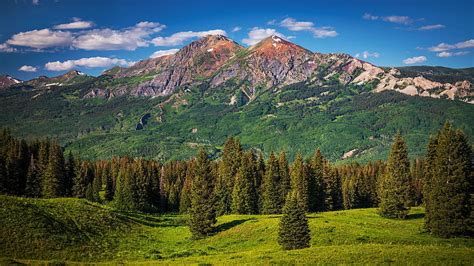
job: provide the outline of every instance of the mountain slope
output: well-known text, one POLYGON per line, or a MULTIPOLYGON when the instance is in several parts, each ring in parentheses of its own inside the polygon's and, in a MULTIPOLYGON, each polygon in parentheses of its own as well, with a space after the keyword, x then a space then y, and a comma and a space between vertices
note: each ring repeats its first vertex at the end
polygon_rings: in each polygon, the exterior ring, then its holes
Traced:
POLYGON ((69 149, 79 153, 83 158, 107 158, 117 155, 141 156, 163 160, 184 158, 194 155, 197 148, 202 146, 217 153, 228 136, 238 136, 245 145, 260 149, 267 155, 270 151, 287 150, 292 157, 298 151, 307 157, 318 147, 332 160, 340 160, 347 151, 358 150, 351 159, 362 160, 385 158, 393 134, 400 131, 408 141, 411 156, 423 155, 429 135, 437 131, 447 119, 470 135, 474 134, 474 105, 466 103, 472 96, 472 84, 467 80, 458 85, 427 80, 417 72, 410 76, 397 69, 384 69, 344 54, 326 54, 314 53, 276 36, 272 36, 249 48, 244 48, 224 36, 208 36, 186 46, 175 54, 142 61, 129 68, 114 68, 97 77, 79 75, 75 72, 43 81, 39 79, 21 83, 0 92, 0 126, 12 128, 13 132, 22 137, 49 136, 57 138, 69 149), (431 98, 454 98, 454 101, 431 98))

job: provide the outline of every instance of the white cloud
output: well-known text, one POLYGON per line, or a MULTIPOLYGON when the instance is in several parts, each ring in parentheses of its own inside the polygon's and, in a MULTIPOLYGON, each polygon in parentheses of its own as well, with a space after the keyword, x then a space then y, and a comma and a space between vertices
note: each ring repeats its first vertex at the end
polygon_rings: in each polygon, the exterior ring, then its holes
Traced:
POLYGON ((440 29, 445 28, 445 26, 441 24, 435 24, 433 25, 427 25, 419 27, 418 30, 426 31, 440 29))
POLYGON ((154 38, 151 42, 156 46, 175 46, 183 44, 186 41, 193 38, 202 37, 209 35, 226 35, 226 31, 219 29, 215 29, 217 30, 202 31, 196 32, 192 31, 180 32, 175 33, 170 36, 166 37, 158 37, 154 38))
POLYGON ((55 29, 67 30, 68 29, 85 29, 90 28, 94 26, 94 23, 90 21, 81 21, 81 20, 77 18, 73 18, 73 22, 70 23, 60 24, 53 27, 55 29))
POLYGON ((231 32, 237 32, 241 30, 243 28, 236 26, 238 27, 234 27, 231 32))
POLYGON ((404 60, 403 61, 404 64, 414 64, 421 63, 427 61, 427 58, 424 56, 416 56, 418 57, 414 57, 408 58, 404 60))
POLYGON ((428 48, 429 51, 436 52, 449 51, 447 50, 457 49, 474 48, 474 39, 471 39, 463 42, 459 42, 455 44, 453 44, 441 43, 435 46, 428 48))
POLYGON ((105 57, 92 57, 88 58, 83 58, 75 60, 69 60, 61 62, 59 61, 45 63, 45 69, 52 71, 61 71, 68 70, 72 69, 76 67, 87 67, 91 68, 102 67, 107 67, 115 65, 130 66, 135 62, 131 62, 124 59, 111 58, 105 57))
POLYGON ((156 58, 168 55, 170 55, 174 54, 180 50, 178 49, 170 49, 168 50, 160 50, 153 53, 150 57, 151 58, 156 58))
POLYGON ((372 52, 372 53, 368 51, 365 51, 361 53, 358 53, 354 56, 358 58, 361 57, 365 59, 369 58, 370 57, 379 58, 380 54, 377 52, 372 52))
POLYGON ((34 30, 26 32, 21 32, 12 36, 6 43, 10 45, 22 46, 35 48, 40 49, 52 47, 65 46, 69 46, 73 39, 72 33, 65 31, 53 31, 49 29, 43 29, 41 30, 34 30))
POLYGON ((363 16, 363 19, 370 20, 379 20, 379 19, 383 21, 388 22, 399 24, 407 25, 412 23, 413 21, 414 20, 407 16, 393 16, 395 15, 389 16, 379 16, 373 15, 369 13, 365 13, 363 16))
POLYGON ((165 26, 158 23, 150 22, 141 22, 132 27, 120 30, 104 29, 91 30, 86 32, 74 39, 73 43, 73 47, 85 50, 127 50, 131 51, 135 50, 139 47, 146 47, 150 44, 147 39, 152 34, 161 31, 165 26))
POLYGON ((35 67, 27 65, 25 65, 21 66, 18 70, 20 71, 29 72, 36 72, 38 69, 35 67))
POLYGON ((39 4, 39 0, 32 0, 32 4, 34 5, 38 5, 39 4))
POLYGON ((6 43, 2 43, 4 44, 0 44, 0 52, 6 52, 8 53, 17 51, 16 48, 11 47, 6 43))
POLYGON ((248 34, 248 38, 243 39, 242 42, 245 44, 250 45, 254 45, 266 38, 273 35, 278 36, 284 38, 285 36, 274 29, 269 29, 271 28, 264 29, 256 27, 254 27, 248 34))
POLYGON ((468 51, 452 52, 443 51, 443 52, 438 53, 437 56, 443 58, 454 56, 460 56, 465 55, 469 53, 468 51))
POLYGON ((283 20, 282 20, 279 25, 286 28, 291 31, 308 31, 313 33, 314 37, 319 38, 334 37, 338 35, 338 33, 331 28, 329 27, 315 27, 313 22, 305 21, 297 21, 293 18, 287 18, 283 20))

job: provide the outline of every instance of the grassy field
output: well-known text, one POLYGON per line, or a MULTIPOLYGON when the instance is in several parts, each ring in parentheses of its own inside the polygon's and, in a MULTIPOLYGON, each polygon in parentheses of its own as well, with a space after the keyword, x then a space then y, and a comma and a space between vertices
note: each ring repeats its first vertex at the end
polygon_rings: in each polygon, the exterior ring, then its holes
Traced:
POLYGON ((150 264, 162 263, 225 264, 315 263, 426 264, 458 264, 474 265, 474 239, 459 238, 443 239, 433 236, 423 231, 423 208, 413 208, 407 220, 392 220, 379 217, 374 209, 361 209, 313 214, 308 214, 312 238, 310 248, 294 251, 283 251, 276 242, 279 215, 231 215, 219 217, 215 235, 199 240, 192 240, 183 215, 154 215, 134 213, 121 213, 104 206, 77 199, 65 199, 37 200, 0 196, 0 258, 0 265, 13 263, 14 261, 34 264, 66 262, 70 263, 97 262, 101 264, 127 262, 150 264))

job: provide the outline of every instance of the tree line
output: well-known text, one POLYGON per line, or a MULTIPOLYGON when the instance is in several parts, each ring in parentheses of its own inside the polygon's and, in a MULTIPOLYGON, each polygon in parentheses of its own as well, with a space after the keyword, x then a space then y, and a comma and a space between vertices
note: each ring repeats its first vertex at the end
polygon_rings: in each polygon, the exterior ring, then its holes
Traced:
POLYGON ((409 207, 422 204, 426 207, 426 229, 438 235, 447 236, 473 234, 473 192, 472 149, 466 136, 448 123, 430 141, 425 158, 418 158, 411 162, 408 158, 407 146, 400 135, 396 136, 387 162, 377 161, 360 164, 356 163, 335 165, 325 159, 318 149, 312 157, 305 159, 299 153, 290 164, 284 151, 277 154, 271 152, 266 160, 260 151, 243 148, 238 139, 231 137, 225 143, 220 157, 212 161, 203 149, 193 159, 163 163, 139 158, 118 157, 108 160, 88 161, 77 159, 71 152, 66 156, 57 142, 48 139, 27 141, 14 138, 8 130, 0 131, 0 193, 21 196, 41 198, 70 197, 85 198, 92 201, 110 204, 122 210, 153 212, 177 212, 190 214, 190 228, 195 236, 210 235, 217 216, 228 214, 278 214, 295 209, 294 199, 303 213, 359 208, 378 207, 381 215, 396 218, 407 218, 409 207), (294 205, 285 207, 286 203, 294 205))

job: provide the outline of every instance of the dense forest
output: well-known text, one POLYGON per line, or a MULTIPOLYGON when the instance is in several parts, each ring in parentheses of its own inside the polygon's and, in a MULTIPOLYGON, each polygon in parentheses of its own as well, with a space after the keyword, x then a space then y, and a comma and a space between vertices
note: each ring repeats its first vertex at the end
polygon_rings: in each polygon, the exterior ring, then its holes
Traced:
POLYGON ((81 159, 71 153, 64 155, 63 150, 56 141, 48 139, 28 141, 17 139, 6 129, 0 132, 0 192, 4 194, 36 198, 75 197, 110 205, 117 209, 129 211, 189 213, 190 228, 194 235, 200 237, 208 235, 211 231, 217 215, 234 214, 274 214, 287 213, 300 217, 301 213, 292 213, 296 205, 303 213, 359 208, 378 207, 382 216, 397 218, 406 218, 410 207, 422 204, 426 207, 426 229, 440 236, 473 235, 473 193, 474 183, 472 167, 472 149, 466 136, 447 123, 436 135, 431 137, 425 157, 409 161, 406 143, 400 135, 396 136, 387 161, 375 161, 364 164, 357 163, 334 165, 317 149, 312 157, 306 158, 299 154, 289 163, 286 152, 272 153, 266 158, 256 150, 243 148, 238 139, 231 137, 225 143, 221 157, 213 161, 203 149, 192 159, 164 163, 140 158, 118 157, 108 160, 89 161, 81 159))

